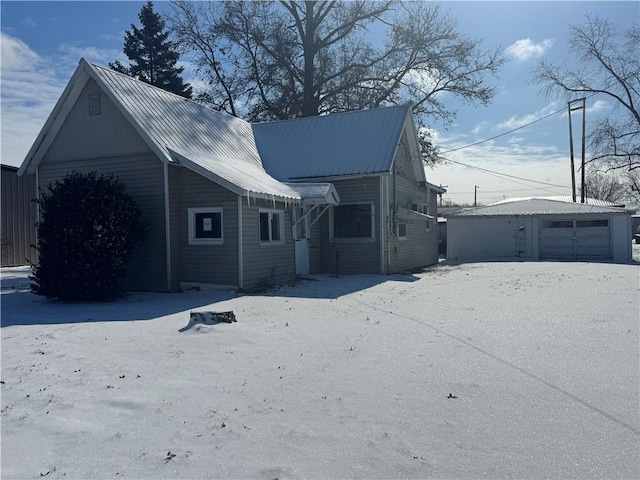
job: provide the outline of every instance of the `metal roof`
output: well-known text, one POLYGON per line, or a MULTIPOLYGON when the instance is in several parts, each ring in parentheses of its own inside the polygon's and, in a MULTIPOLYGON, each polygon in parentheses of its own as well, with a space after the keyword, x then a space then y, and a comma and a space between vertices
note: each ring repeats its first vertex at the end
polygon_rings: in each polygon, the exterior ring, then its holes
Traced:
POLYGON ((179 163, 221 184, 237 194, 297 201, 300 197, 299 193, 265 173, 253 136, 251 125, 242 119, 207 108, 194 102, 110 69, 81 59, 79 65, 61 99, 58 103, 21 168, 24 172, 31 162, 37 165, 46 151, 47 144, 43 140, 56 134, 65 118, 59 119, 59 114, 69 110, 89 78, 93 78, 103 91, 162 161, 168 163, 179 163))
MULTIPOLYGON (((551 200, 570 203, 574 203, 572 196, 533 196, 531 197, 517 197, 509 198, 489 204, 490 205, 495 205, 505 203, 510 203, 510 202, 527 200, 538 199, 551 200)), ((622 203, 611 202, 592 198, 586 198, 584 203, 591 205, 599 206, 622 207, 626 206, 622 203)))
POLYGON ((408 105, 340 113, 273 122, 252 124, 255 139, 265 170, 279 180, 286 181, 324 177, 353 176, 389 172, 406 120, 412 109, 408 105))
POLYGON ((163 162, 180 164, 224 186, 237 194, 297 201, 303 198, 316 198, 318 191, 304 187, 294 187, 285 183, 320 178, 384 173, 390 170, 404 127, 413 123, 409 105, 350 112, 253 125, 241 119, 206 107, 108 68, 81 59, 76 70, 20 168, 19 173, 33 173, 54 139, 87 82, 92 78, 159 158, 163 162))
POLYGON ((594 205, 537 198, 508 201, 489 205, 464 209, 448 214, 448 218, 461 217, 502 216, 523 215, 521 216, 544 215, 594 214, 621 213, 627 213, 624 209, 615 207, 594 205))

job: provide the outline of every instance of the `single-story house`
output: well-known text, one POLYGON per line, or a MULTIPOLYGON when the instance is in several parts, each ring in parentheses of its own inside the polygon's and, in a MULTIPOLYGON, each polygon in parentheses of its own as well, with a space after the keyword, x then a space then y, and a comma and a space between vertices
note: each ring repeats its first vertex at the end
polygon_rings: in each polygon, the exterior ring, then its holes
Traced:
POLYGON ((399 106, 269 123, 253 124, 206 107, 81 58, 77 68, 21 166, 19 174, 34 175, 41 190, 72 171, 110 173, 122 181, 143 210, 149 227, 147 241, 137 250, 127 269, 127 286, 130 290, 173 291, 190 286, 221 285, 246 289, 287 281, 305 273, 389 273, 414 269, 437 262, 436 199, 442 188, 427 183, 410 106, 399 106))
POLYGON ((1 194, 1 248, 0 265, 4 267, 26 265, 36 260, 36 252, 33 247, 36 242, 36 206, 33 200, 36 195, 35 177, 21 177, 17 176, 18 168, 6 165, 1 165, 1 184, 0 188, 1 194))
POLYGON ((505 200, 486 206, 462 209, 447 216, 447 259, 470 261, 516 257, 538 260, 610 260, 622 263, 630 262, 632 258, 630 238, 631 226, 630 212, 623 208, 610 206, 605 202, 590 200, 586 203, 577 203, 554 199, 533 197, 519 199, 505 200))

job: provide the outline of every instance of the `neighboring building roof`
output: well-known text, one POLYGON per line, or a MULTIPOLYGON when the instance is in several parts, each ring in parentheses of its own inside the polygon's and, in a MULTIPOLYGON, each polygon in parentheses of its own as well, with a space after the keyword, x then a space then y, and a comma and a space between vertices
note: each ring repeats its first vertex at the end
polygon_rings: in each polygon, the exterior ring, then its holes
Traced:
MULTIPOLYGON (((531 197, 517 197, 509 198, 496 202, 489 204, 490 205, 494 205, 519 201, 537 199, 550 200, 570 203, 574 203, 571 196, 533 196, 531 197)), ((625 207, 625 203, 613 202, 590 198, 586 198, 585 201, 586 204, 598 206, 625 207)), ((576 203, 581 203, 578 197, 578 202, 576 203)))
POLYGON ((457 217, 502 216, 523 215, 521 216, 542 215, 588 214, 619 213, 627 213, 624 209, 616 207, 594 205, 561 201, 538 198, 530 199, 505 201, 490 205, 463 209, 449 214, 448 218, 457 217))
POLYGON ((276 178, 285 181, 327 177, 352 176, 389 172, 406 122, 411 110, 409 105, 391 107, 340 113, 322 116, 310 117, 252 125, 256 143, 266 171, 276 178))

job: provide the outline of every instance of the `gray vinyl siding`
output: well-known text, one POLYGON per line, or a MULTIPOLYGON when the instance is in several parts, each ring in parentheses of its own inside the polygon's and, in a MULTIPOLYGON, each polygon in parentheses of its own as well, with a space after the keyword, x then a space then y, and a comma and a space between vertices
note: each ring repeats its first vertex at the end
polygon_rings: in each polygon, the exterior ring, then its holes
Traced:
MULTIPOLYGON (((111 174, 125 184, 127 192, 134 198, 143 212, 143 218, 148 227, 146 241, 136 248, 126 268, 126 288, 131 291, 167 291, 166 271, 164 189, 163 164, 154 156, 133 157, 104 158, 51 163, 43 162, 38 169, 39 186, 43 189, 56 180, 61 180, 69 173, 76 171, 82 173, 96 171, 100 174, 111 174)), ((54 144, 61 139, 57 138, 54 144)))
POLYGON ((328 209, 310 229, 309 248, 309 262, 310 272, 313 274, 321 273, 323 271, 322 266, 322 253, 321 222, 326 222, 326 218, 328 218, 328 209))
POLYGON ((180 230, 179 187, 181 167, 173 165, 168 165, 169 208, 170 242, 170 249, 171 287, 171 291, 179 291, 180 287, 179 283, 181 279, 181 255, 180 230))
POLYGON ((295 280, 295 243, 292 236, 292 209, 281 203, 275 203, 252 199, 248 205, 247 199, 243 198, 242 203, 243 239, 243 288, 248 289, 295 280), (263 245, 260 243, 259 230, 259 209, 278 210, 284 211, 284 243, 263 245))
POLYGON ((330 236, 329 222, 330 216, 328 211, 319 222, 320 226, 320 240, 321 260, 320 273, 336 273, 336 251, 339 251, 339 274, 380 273, 380 225, 381 219, 380 196, 380 180, 378 176, 355 179, 332 181, 340 197, 340 204, 369 203, 374 204, 374 223, 373 227, 374 241, 347 241, 336 239, 331 241, 330 236))
MULTIPOLYGON (((399 219, 397 223, 406 223, 406 238, 402 239, 398 238, 397 229, 393 230, 393 220, 389 229, 388 253, 389 271, 394 272, 411 270, 437 263, 438 253, 438 235, 435 217, 427 232, 425 220, 417 219, 403 220, 399 219)), ((418 184, 412 162, 417 161, 411 155, 405 132, 398 148, 394 164, 394 175, 389 175, 388 181, 389 197, 389 211, 393 212, 395 207, 399 207, 411 209, 411 204, 428 204, 428 214, 437 217, 437 193, 423 185, 418 184)))
POLYGON ((179 232, 179 278, 181 282, 189 282, 224 285, 238 286, 238 230, 237 214, 238 210, 237 195, 215 183, 185 168, 180 168, 178 172, 179 180, 178 184, 179 212, 177 228, 179 232), (223 241, 222 245, 189 245, 188 218, 188 209, 201 207, 222 208, 222 229, 223 241))
POLYGON ((145 142, 104 93, 101 93, 98 86, 94 80, 89 80, 56 136, 55 140, 46 153, 43 160, 44 163, 64 162, 90 158, 103 158, 150 153, 151 151, 145 142), (100 93, 101 114, 96 115, 89 115, 89 95, 100 93))
POLYGON ((44 156, 38 170, 40 187, 44 188, 55 180, 60 180, 71 171, 86 172, 96 171, 100 174, 112 174, 125 184, 128 193, 132 195, 143 212, 143 217, 148 226, 147 237, 144 243, 138 246, 126 268, 126 288, 131 291, 167 291, 167 282, 164 177, 163 165, 127 120, 110 101, 93 80, 89 80, 44 156), (100 93, 100 115, 89 115, 89 95, 100 93))
POLYGON ((36 244, 36 207, 33 201, 36 197, 35 176, 26 175, 18 177, 16 168, 2 166, 1 175, 1 206, 2 210, 1 223, 2 246, 1 253, 1 266, 13 266, 26 265, 37 260, 37 251, 31 246, 36 244))

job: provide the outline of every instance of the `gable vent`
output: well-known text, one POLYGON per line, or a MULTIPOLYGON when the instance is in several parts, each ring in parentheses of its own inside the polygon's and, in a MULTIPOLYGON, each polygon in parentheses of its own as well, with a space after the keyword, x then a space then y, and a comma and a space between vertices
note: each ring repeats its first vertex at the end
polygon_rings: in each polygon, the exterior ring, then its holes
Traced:
POLYGON ((90 94, 89 97, 89 115, 97 115, 101 114, 101 100, 99 92, 98 94, 90 94))

